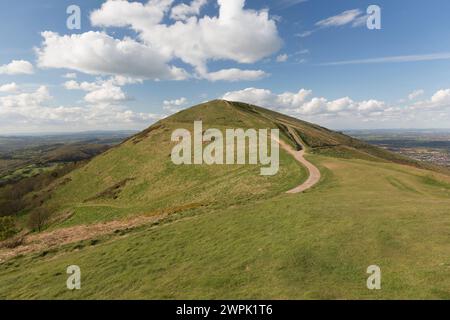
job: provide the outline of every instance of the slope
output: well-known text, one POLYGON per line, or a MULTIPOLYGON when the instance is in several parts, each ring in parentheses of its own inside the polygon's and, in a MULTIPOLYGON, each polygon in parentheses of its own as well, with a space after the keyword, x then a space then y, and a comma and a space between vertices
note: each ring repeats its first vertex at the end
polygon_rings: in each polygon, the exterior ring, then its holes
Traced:
POLYGON ((274 177, 262 177, 257 174, 259 166, 176 166, 171 162, 170 155, 173 144, 170 140, 171 133, 178 128, 192 129, 194 121, 203 120, 204 130, 214 127, 223 130, 227 128, 280 128, 282 139, 299 150, 302 144, 307 145, 309 153, 326 155, 335 157, 356 158, 377 161, 395 161, 400 163, 417 164, 411 161, 339 133, 265 109, 241 103, 216 100, 183 111, 159 122, 128 140, 119 146, 108 151, 47 189, 45 199, 50 198, 44 205, 54 214, 53 220, 60 226, 66 226, 112 220, 144 213, 148 214, 180 207, 227 207, 234 204, 244 203, 251 200, 266 199, 296 186, 298 182, 307 178, 306 171, 287 152, 281 151, 281 172, 274 177))
POLYGON ((228 128, 276 128, 269 119, 244 111, 224 101, 213 101, 189 109, 159 122, 116 147, 97 157, 81 169, 75 171, 47 189, 48 199, 44 205, 54 214, 52 228, 66 227, 81 224, 103 222, 143 214, 150 215, 180 207, 193 208, 199 207, 210 208, 226 207, 260 199, 266 199, 295 186, 307 177, 306 170, 285 152, 281 152, 281 171, 274 177, 264 177, 259 175, 259 166, 236 165, 232 166, 177 166, 172 163, 170 156, 174 143, 170 142, 172 131, 181 128, 192 130, 194 121, 203 120, 204 129, 217 128, 221 130, 228 128))
POLYGON ((444 174, 388 161, 390 155, 359 143, 345 144, 352 138, 269 111, 244 104, 215 101, 180 113, 163 121, 95 159, 85 168, 72 173, 68 182, 56 188, 51 199, 52 206, 63 203, 66 210, 76 210, 72 217, 50 228, 104 221, 141 214, 139 206, 150 211, 171 206, 193 204, 198 198, 212 202, 203 207, 192 207, 160 222, 67 245, 55 250, 20 256, 0 264, 0 298, 160 298, 165 299, 188 298, 310 299, 395 298, 450 298, 450 263, 449 232, 450 178, 444 174), (286 194, 305 174, 298 174, 299 166, 290 155, 282 152, 282 167, 279 176, 261 178, 256 167, 246 166, 235 168, 196 168, 170 167, 170 145, 165 141, 173 128, 187 127, 198 119, 216 127, 270 127, 277 125, 284 129, 282 139, 294 146, 309 139, 307 159, 321 169, 322 182, 306 193, 286 194), (66 290, 66 267, 73 264, 80 265, 82 272, 82 290, 74 292, 66 290), (374 264, 382 267, 382 291, 370 291, 366 289, 367 267, 374 264), (121 186, 116 199, 110 198, 105 189, 129 177, 135 178, 121 186), (153 182, 137 197, 135 182, 143 176, 153 182), (311 147, 313 141, 323 147, 311 147), (254 194, 263 185, 264 192, 254 194), (161 162, 169 166, 160 170, 161 162), (92 199, 92 193, 103 196, 92 199))

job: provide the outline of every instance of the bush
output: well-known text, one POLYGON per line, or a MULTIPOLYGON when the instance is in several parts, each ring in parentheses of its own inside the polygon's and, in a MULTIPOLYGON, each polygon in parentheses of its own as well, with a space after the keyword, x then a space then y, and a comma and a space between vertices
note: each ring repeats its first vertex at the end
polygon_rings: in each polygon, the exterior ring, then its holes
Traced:
POLYGON ((13 236, 17 233, 15 222, 13 217, 7 217, 0 217, 0 241, 2 241, 9 238, 13 236))
POLYGON ((36 209, 31 213, 29 217, 28 224, 29 228, 35 231, 41 232, 42 230, 49 220, 50 216, 50 212, 46 209, 42 207, 37 209, 36 209))
POLYGON ((19 234, 0 243, 0 248, 14 249, 15 248, 23 244, 24 238, 24 236, 19 234))
POLYGON ((0 198, 0 216, 12 216, 16 214, 22 210, 25 206, 25 202, 22 200, 1 200, 0 198))

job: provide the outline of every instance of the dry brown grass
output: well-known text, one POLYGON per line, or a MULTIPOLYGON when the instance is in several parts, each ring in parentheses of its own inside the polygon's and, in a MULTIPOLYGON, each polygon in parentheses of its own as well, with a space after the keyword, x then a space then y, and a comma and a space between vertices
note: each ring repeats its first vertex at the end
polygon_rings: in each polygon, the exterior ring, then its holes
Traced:
POLYGON ((54 249, 70 243, 74 243, 116 233, 120 231, 131 229, 144 225, 151 224, 161 221, 171 215, 185 211, 195 209, 206 205, 196 203, 186 205, 163 209, 140 216, 121 220, 107 222, 90 225, 82 225, 45 232, 36 234, 20 235, 6 241, 0 242, 0 263, 20 255, 54 249))

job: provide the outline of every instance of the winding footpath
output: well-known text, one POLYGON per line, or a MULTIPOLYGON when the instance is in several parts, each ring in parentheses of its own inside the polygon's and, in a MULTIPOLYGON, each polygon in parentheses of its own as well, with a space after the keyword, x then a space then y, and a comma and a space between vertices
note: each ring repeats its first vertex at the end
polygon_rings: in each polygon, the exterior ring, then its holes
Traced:
MULTIPOLYGON (((290 194, 294 194, 301 193, 315 186, 319 182, 321 178, 321 174, 318 168, 304 158, 306 148, 301 140, 295 133, 292 128, 288 123, 284 123, 287 127, 289 131, 296 141, 303 149, 299 151, 294 150, 291 146, 279 139, 272 137, 275 141, 277 141, 282 148, 290 154, 300 163, 308 169, 309 175, 308 179, 303 183, 295 188, 286 192, 286 193, 290 194)), ((226 100, 223 100, 228 107, 233 108, 230 102, 226 100)), ((270 122, 273 120, 269 118, 270 122)))
POLYGON ((302 150, 298 151, 294 150, 290 145, 281 140, 276 140, 282 148, 290 154, 300 163, 308 169, 309 175, 308 179, 305 182, 291 190, 285 192, 289 194, 294 194, 301 193, 311 188, 317 184, 320 180, 321 174, 318 168, 304 158, 305 150, 305 146, 301 143, 302 150))

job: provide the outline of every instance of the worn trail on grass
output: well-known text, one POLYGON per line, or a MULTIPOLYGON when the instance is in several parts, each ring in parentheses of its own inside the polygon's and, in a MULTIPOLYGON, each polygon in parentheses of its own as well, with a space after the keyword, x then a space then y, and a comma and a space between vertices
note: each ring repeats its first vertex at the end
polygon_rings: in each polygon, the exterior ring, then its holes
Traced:
MULTIPOLYGON (((293 138, 294 138, 296 143, 302 147, 302 150, 298 151, 295 150, 289 145, 280 139, 275 139, 283 149, 293 156, 300 163, 307 168, 309 175, 308 179, 305 182, 291 190, 287 191, 288 194, 294 194, 301 193, 315 186, 319 182, 321 178, 321 174, 318 168, 304 158, 306 148, 302 140, 298 136, 290 125, 284 121, 280 121, 285 125, 293 138)), ((225 101, 226 105, 232 108, 232 106, 229 101, 225 101)))
POLYGON ((321 178, 321 174, 318 168, 304 158, 305 152, 305 146, 300 141, 296 141, 302 146, 302 150, 298 151, 294 150, 290 145, 279 139, 278 142, 282 148, 290 154, 299 162, 306 167, 309 173, 309 177, 305 182, 291 190, 286 192, 290 194, 294 194, 301 193, 313 187, 319 182, 321 178))

